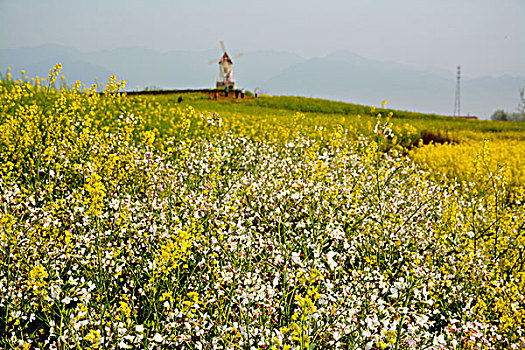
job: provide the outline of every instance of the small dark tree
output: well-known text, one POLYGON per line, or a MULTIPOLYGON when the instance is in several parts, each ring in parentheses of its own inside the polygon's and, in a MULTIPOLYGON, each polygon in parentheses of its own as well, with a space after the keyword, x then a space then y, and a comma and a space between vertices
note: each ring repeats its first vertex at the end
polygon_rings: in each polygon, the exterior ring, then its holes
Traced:
POLYGON ((520 90, 520 101, 517 108, 517 111, 512 113, 507 113, 503 110, 497 110, 492 114, 491 119, 495 121, 518 121, 525 122, 525 87, 520 90))
POLYGON ((492 114, 491 119, 494 121, 508 121, 508 115, 503 111, 505 110, 497 110, 492 114))
POLYGON ((518 106, 518 110, 517 112, 521 115, 521 119, 524 120, 525 120, 525 87, 520 90, 520 102, 518 106))

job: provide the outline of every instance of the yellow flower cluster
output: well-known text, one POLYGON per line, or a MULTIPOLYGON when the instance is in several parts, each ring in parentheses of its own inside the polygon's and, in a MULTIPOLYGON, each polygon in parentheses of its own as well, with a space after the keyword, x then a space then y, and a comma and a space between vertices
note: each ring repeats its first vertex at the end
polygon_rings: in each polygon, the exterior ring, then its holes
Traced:
POLYGON ((414 149, 410 154, 413 159, 423 165, 439 173, 447 175, 449 179, 456 178, 462 181, 486 181, 501 168, 505 168, 507 178, 506 182, 517 189, 525 187, 525 141, 518 141, 510 142, 506 140, 498 140, 494 141, 470 141, 459 145, 447 144, 435 144, 428 146, 414 149))

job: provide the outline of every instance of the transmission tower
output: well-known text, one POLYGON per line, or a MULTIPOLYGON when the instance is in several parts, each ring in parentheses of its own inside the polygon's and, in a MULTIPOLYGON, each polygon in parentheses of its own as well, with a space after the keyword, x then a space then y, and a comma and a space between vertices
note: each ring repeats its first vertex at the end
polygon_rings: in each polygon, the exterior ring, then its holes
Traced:
POLYGON ((455 95, 454 112, 454 116, 460 116, 460 82, 461 70, 461 66, 457 66, 457 82, 455 95))

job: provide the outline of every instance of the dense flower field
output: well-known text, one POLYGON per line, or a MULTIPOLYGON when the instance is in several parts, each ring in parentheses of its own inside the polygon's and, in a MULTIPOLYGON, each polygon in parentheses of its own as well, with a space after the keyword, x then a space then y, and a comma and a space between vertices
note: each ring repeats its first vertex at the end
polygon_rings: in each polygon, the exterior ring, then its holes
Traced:
MULTIPOLYGON (((384 148, 394 147, 401 151, 409 150, 411 159, 425 168, 432 169, 434 179, 439 181, 441 174, 464 181, 470 181, 477 170, 473 166, 480 152, 484 148, 485 163, 490 167, 483 176, 489 177, 491 172, 498 167, 506 167, 508 172, 506 181, 512 193, 517 192, 525 193, 525 123, 515 122, 499 122, 484 120, 475 120, 424 114, 395 110, 386 108, 387 101, 383 100, 379 108, 320 99, 294 97, 290 96, 269 96, 240 102, 236 101, 212 101, 206 96, 188 96, 188 101, 194 108, 202 113, 209 111, 219 113, 226 128, 236 133, 255 139, 287 140, 298 131, 302 134, 317 139, 329 139, 331 134, 341 127, 347 130, 347 137, 356 138, 360 135, 374 136, 374 129, 378 116, 387 117, 396 136, 383 143, 384 148), (422 140, 425 147, 419 147, 422 140)), ((176 99, 169 95, 149 97, 152 103, 162 104, 164 109, 171 105, 176 105, 176 99)))
POLYGON ((431 175, 394 148, 386 153, 381 145, 395 138, 389 120, 378 118, 373 137, 352 137, 341 127, 320 140, 301 133, 300 115, 289 115, 297 129, 283 140, 253 138, 229 130, 215 113, 197 113, 191 108, 164 108, 140 99, 131 99, 116 93, 124 84, 111 79, 102 95, 78 85, 57 91, 49 86, 60 75, 58 65, 43 82, 2 80, 0 87, 0 328, 2 347, 26 349, 120 348, 181 349, 520 349, 525 343, 525 213, 519 192, 510 204, 506 191, 509 170, 491 166, 482 150, 478 155, 470 182, 433 183, 431 175))

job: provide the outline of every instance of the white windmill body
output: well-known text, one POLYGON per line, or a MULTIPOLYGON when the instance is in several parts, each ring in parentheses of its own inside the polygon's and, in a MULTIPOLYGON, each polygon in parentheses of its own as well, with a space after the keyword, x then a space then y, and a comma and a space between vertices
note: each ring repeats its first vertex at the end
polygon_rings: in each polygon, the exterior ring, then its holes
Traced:
POLYGON ((219 78, 216 83, 216 89, 223 89, 227 88, 230 90, 235 90, 236 86, 235 82, 233 78, 233 64, 232 59, 242 56, 242 54, 238 54, 230 58, 225 49, 224 43, 221 40, 220 44, 223 51, 223 55, 221 59, 209 61, 209 64, 218 63, 219 65, 219 78))
POLYGON ((223 84, 224 84, 228 82, 233 82, 232 73, 232 69, 233 63, 227 54, 225 52, 222 58, 219 62, 219 77, 218 84, 219 82, 223 84))

